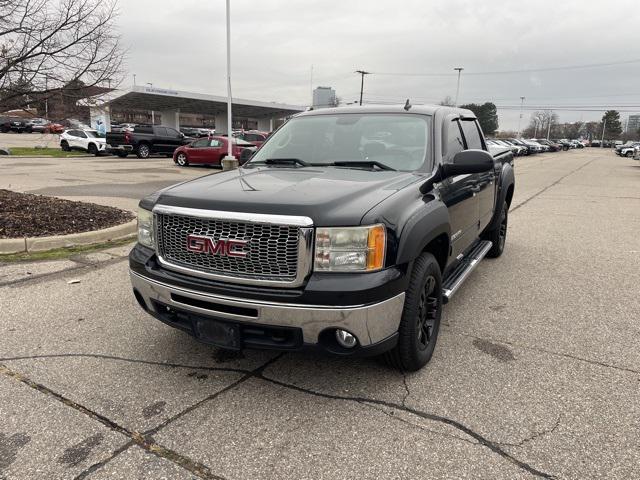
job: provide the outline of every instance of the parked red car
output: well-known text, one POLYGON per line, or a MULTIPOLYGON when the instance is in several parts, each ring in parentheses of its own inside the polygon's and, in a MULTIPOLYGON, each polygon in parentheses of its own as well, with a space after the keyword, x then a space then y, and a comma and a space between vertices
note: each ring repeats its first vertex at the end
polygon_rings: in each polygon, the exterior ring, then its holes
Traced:
MULTIPOLYGON (((173 159, 176 164, 180 166, 186 166, 190 164, 202 164, 220 166, 222 160, 227 154, 227 146, 228 138, 220 136, 212 136, 195 140, 189 144, 178 147, 173 154, 173 159)), ((256 148, 253 144, 237 138, 233 141, 233 154, 236 158, 241 159, 242 152, 247 149, 255 150, 256 148)), ((244 163, 246 156, 239 162, 244 163)))
POLYGON ((265 141, 269 135, 269 133, 255 130, 245 131, 236 136, 236 137, 252 144, 256 146, 256 147, 260 147, 265 141))

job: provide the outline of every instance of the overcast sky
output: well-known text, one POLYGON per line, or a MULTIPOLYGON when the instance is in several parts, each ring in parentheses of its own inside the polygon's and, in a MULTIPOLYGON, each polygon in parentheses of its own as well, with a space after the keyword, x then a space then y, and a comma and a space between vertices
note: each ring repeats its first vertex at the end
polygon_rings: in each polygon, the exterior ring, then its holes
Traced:
MULTIPOLYGON (((401 102, 410 97, 413 103, 435 103, 456 93, 456 76, 418 76, 413 74, 455 73, 453 67, 464 67, 459 103, 493 101, 496 105, 515 109, 499 108, 500 129, 517 129, 521 95, 526 97, 525 106, 583 106, 584 111, 610 105, 640 113, 640 4, 631 0, 588 1, 436 0, 354 1, 232 0, 232 84, 235 97, 308 106, 311 98, 311 68, 313 64, 313 86, 333 86, 345 103, 359 99, 360 77, 352 71, 362 68, 373 73, 365 78, 364 101, 401 102), (484 75, 477 73, 625 62, 630 63, 598 67, 484 75)), ((127 63, 129 74, 123 86, 131 85, 135 72, 138 84, 151 82, 156 86, 225 96, 225 0, 120 0, 120 28, 129 51, 127 63)), ((603 112, 556 110, 561 121, 599 120, 603 112)), ((529 121, 531 111, 525 111, 523 125, 529 121)))

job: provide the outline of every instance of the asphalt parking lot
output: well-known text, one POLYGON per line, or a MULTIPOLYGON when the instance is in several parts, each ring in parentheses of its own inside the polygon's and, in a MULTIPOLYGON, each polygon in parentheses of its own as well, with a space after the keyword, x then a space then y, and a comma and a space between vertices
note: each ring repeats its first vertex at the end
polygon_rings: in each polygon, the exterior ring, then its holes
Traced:
MULTIPOLYGON (((64 260, 0 266, 0 479, 69 478, 86 479, 403 478, 640 478, 640 162, 615 156, 611 150, 585 149, 516 159, 516 192, 511 211, 506 253, 499 259, 484 261, 445 309, 439 341, 432 361, 419 373, 403 375, 372 359, 355 360, 253 351, 226 355, 162 324, 142 312, 131 295, 125 246, 64 260)), ((178 169, 168 160, 81 158, 75 159, 1 159, 1 186, 134 209, 137 198, 159 187, 211 171, 203 169, 178 169)))

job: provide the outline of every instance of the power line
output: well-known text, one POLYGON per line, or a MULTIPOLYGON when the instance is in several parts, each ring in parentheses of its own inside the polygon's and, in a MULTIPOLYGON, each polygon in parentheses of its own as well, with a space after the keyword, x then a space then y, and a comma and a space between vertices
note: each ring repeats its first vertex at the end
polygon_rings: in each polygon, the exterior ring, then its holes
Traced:
MULTIPOLYGON (((602 63, 549 67, 542 67, 523 69, 477 72, 466 72, 465 75, 481 76, 484 75, 498 75, 509 74, 528 73, 554 71, 573 70, 580 69, 597 68, 613 66, 640 63, 640 59, 632 59, 623 61, 602 63)), ((440 73, 395 72, 370 72, 377 75, 400 76, 436 77, 444 77, 457 76, 457 73, 444 72, 440 73)))

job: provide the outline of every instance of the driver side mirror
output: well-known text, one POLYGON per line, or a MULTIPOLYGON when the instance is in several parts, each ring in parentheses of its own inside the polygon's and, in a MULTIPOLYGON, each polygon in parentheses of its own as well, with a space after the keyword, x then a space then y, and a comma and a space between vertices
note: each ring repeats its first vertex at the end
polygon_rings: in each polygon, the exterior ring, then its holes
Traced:
POLYGON ((466 174, 481 173, 494 169, 494 160, 492 155, 484 150, 471 149, 458 152, 454 157, 452 163, 442 165, 442 169, 443 179, 458 175, 466 174))
POLYGON ((437 172, 428 180, 420 186, 420 192, 424 194, 428 193, 432 188, 435 183, 440 182, 448 178, 458 175, 488 172, 494 168, 494 160, 492 155, 487 151, 476 149, 471 149, 458 152, 454 157, 452 163, 441 164, 437 172))

